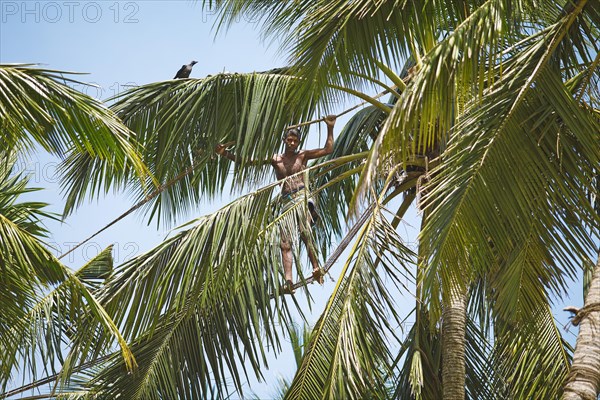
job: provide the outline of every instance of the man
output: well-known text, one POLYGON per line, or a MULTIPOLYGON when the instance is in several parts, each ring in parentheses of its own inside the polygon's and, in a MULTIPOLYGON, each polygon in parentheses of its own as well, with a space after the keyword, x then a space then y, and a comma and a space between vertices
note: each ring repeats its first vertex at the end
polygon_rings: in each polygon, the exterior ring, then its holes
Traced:
MULTIPOLYGON (((284 138, 285 148, 284 153, 273 156, 270 162, 274 169, 277 179, 282 181, 281 198, 282 212, 285 212, 304 199, 308 190, 301 172, 306 168, 308 160, 320 158, 333 152, 333 130, 336 119, 336 115, 328 115, 325 119, 328 131, 325 146, 319 149, 305 150, 298 150, 300 142, 300 132, 296 129, 291 129, 286 132, 284 138)), ((292 266, 293 256, 291 244, 292 233, 282 227, 281 232, 281 248, 285 280, 284 292, 293 294, 292 266)), ((313 279, 322 284, 324 271, 319 267, 317 258, 310 237, 310 225, 301 222, 298 228, 302 240, 306 246, 308 255, 313 268, 313 279)), ((236 156, 225 149, 225 145, 218 144, 215 151, 220 155, 237 162, 236 156)), ((312 223, 316 222, 317 215, 314 202, 309 198, 308 205, 312 223)))

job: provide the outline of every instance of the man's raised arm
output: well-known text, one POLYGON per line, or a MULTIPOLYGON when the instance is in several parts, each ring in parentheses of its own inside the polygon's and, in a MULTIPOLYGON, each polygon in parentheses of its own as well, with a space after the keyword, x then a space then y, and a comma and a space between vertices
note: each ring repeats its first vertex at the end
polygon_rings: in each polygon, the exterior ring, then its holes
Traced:
MULTIPOLYGON (((215 148, 215 152, 221 156, 225 157, 234 162, 239 164, 243 161, 239 157, 225 149, 227 146, 223 144, 218 144, 215 148)), ((245 164, 250 165, 263 165, 272 164, 272 160, 250 160, 245 164)))
POLYGON ((333 141, 334 143, 333 134, 334 127, 336 120, 336 115, 329 115, 325 118, 325 122, 327 125, 327 137, 326 142, 324 147, 320 149, 305 150, 304 155, 305 159, 313 159, 321 157, 332 153, 333 149, 333 141))

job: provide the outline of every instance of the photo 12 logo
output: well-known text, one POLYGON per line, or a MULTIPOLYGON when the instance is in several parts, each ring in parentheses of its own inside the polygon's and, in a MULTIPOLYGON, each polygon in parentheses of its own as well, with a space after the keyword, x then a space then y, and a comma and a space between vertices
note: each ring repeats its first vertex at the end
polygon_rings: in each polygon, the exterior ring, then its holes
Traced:
MULTIPOLYGON (((77 262, 86 263, 98 256, 106 247, 95 242, 89 242, 81 244, 74 242, 66 242, 60 243, 54 242, 49 244, 56 258, 65 255, 65 260, 71 263, 77 262)), ((121 243, 117 242, 112 244, 112 251, 113 261, 115 265, 128 261, 135 257, 140 252, 140 247, 138 243, 134 242, 121 243)))
POLYGON ((109 21, 115 23, 138 23, 139 4, 136 2, 128 1, 124 2, 118 1, 114 2, 106 1, 66 1, 62 2, 48 1, 10 1, 0 0, 0 20, 4 23, 12 22, 29 23, 56 23, 63 22, 74 23, 78 22, 93 23, 97 23, 103 21, 109 21))
POLYGON ((134 82, 119 83, 121 82, 114 82, 108 86, 103 86, 96 82, 78 82, 76 83, 72 82, 67 85, 76 90, 97 100, 103 101, 107 99, 116 97, 131 89, 140 86, 134 82))

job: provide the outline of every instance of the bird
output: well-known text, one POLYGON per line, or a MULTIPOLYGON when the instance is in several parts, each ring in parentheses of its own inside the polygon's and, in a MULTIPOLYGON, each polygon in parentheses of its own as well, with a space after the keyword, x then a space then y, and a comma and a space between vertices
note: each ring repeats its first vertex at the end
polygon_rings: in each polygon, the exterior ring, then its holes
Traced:
POLYGON ((189 78, 190 75, 192 70, 193 66, 199 62, 195 61, 191 61, 190 64, 184 65, 178 71, 173 79, 178 79, 189 78))

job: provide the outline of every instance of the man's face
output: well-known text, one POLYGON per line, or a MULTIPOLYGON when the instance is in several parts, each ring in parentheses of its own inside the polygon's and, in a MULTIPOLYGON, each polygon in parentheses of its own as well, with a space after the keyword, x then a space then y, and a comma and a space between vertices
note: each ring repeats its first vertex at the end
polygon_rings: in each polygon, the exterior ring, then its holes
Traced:
POLYGON ((294 151, 298 148, 299 144, 299 139, 296 135, 292 134, 288 134, 284 140, 286 149, 292 150, 294 151))

